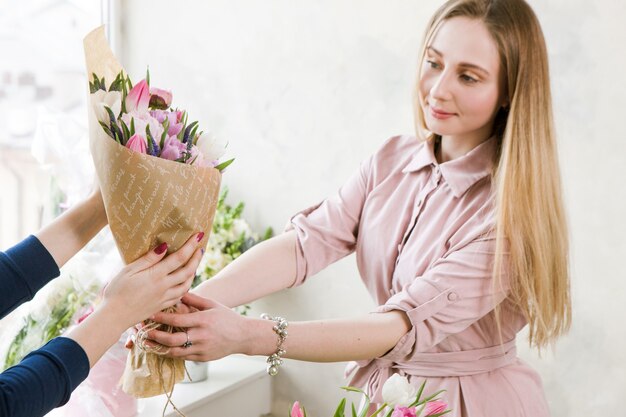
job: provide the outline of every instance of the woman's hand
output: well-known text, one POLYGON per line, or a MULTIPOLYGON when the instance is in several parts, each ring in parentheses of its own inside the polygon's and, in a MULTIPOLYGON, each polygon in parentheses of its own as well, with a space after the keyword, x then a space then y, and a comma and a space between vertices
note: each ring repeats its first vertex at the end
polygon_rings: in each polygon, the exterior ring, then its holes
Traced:
POLYGON ((198 245, 200 234, 195 234, 176 252, 165 257, 167 245, 164 243, 137 260, 123 268, 118 275, 111 280, 105 289, 103 302, 100 308, 115 312, 126 328, 144 320, 156 312, 173 305, 180 301, 181 297, 189 290, 202 255, 201 251, 198 245))
POLYGON ((167 313, 159 312, 152 318, 155 322, 187 329, 186 332, 169 333, 157 330, 148 331, 148 338, 157 343, 171 348, 166 356, 196 361, 207 361, 219 359, 228 355, 236 353, 246 353, 247 339, 247 333, 245 329, 247 319, 229 308, 214 301, 189 293, 182 297, 182 303, 195 311, 187 313, 167 313), (188 347, 182 347, 188 340, 192 344, 188 347))
POLYGON ((109 347, 119 339, 121 333, 134 324, 144 320, 156 312, 177 303, 190 287, 201 258, 201 251, 198 247, 200 233, 191 237, 178 251, 166 256, 167 245, 163 244, 122 269, 118 275, 111 280, 104 290, 103 300, 93 313, 66 335, 81 345, 88 357, 91 367, 104 354, 109 347))
MULTIPOLYGON (((132 349, 133 347, 138 333, 144 325, 143 323, 138 323, 129 329, 130 332, 127 337, 125 344, 125 348, 132 349)), ((180 301, 174 305, 177 313, 185 314, 198 311, 197 309, 189 306, 180 301)), ((150 342, 147 343, 150 345, 150 342)))

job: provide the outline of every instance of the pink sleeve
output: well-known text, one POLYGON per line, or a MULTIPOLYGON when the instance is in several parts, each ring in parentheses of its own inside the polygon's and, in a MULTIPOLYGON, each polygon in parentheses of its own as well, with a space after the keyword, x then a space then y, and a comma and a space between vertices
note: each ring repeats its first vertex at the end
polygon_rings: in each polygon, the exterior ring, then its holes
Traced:
POLYGON ((352 253, 355 248, 360 218, 367 192, 367 173, 370 167, 371 158, 362 163, 360 168, 338 191, 335 195, 317 204, 298 213, 292 217, 285 230, 295 230, 297 234, 296 253, 297 272, 295 281, 291 287, 301 285, 309 276, 313 275, 332 263, 352 253))
POLYGON ((504 277, 498 289, 493 286, 492 270, 495 251, 495 237, 493 232, 474 239, 460 248, 449 252, 446 256, 439 260, 421 276, 416 278, 375 311, 386 312, 393 310, 405 311, 412 325, 412 329, 400 339, 396 345, 384 358, 397 361, 407 360, 412 353, 419 353, 427 351, 442 341, 448 336, 462 331, 492 311, 496 305, 502 302, 508 292, 508 282, 504 277))

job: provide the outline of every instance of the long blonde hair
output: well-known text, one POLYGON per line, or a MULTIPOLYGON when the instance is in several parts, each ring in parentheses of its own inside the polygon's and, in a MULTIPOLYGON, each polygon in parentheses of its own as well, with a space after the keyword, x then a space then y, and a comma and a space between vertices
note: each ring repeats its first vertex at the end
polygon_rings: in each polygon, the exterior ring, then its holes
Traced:
MULTIPOLYGON (((540 349, 552 343, 569 329, 571 321, 571 305, 569 284, 568 235, 563 203, 552 111, 547 53, 544 37, 536 15, 524 0, 450 0, 438 9, 427 27, 420 57, 421 61, 437 30, 445 20, 460 16, 482 20, 498 47, 506 97, 510 103, 508 109, 501 109, 495 118, 494 131, 498 142, 492 186, 495 193, 496 227, 496 250, 494 264, 494 276, 496 285, 505 269, 510 279, 510 300, 521 309, 529 324, 529 344, 540 349), (509 260, 505 262, 505 253, 508 248, 509 260)), ((416 129, 421 137, 427 129, 422 109, 416 96, 416 129)), ((421 68, 418 72, 418 81, 421 76, 421 68)))

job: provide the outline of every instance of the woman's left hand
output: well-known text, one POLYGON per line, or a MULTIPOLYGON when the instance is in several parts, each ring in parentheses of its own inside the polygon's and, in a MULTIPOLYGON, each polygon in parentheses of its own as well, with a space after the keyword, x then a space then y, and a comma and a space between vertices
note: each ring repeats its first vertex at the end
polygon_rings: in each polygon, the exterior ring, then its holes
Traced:
POLYGON ((167 313, 159 312, 152 318, 155 322, 182 328, 186 328, 186 332, 169 333, 157 330, 152 330, 147 333, 150 340, 170 348, 170 351, 164 356, 196 361, 212 361, 236 353, 244 353, 246 333, 244 328, 247 319, 226 306, 191 293, 187 293, 181 300, 187 306, 198 311, 183 313, 167 313), (184 347, 187 341, 189 346, 184 347))

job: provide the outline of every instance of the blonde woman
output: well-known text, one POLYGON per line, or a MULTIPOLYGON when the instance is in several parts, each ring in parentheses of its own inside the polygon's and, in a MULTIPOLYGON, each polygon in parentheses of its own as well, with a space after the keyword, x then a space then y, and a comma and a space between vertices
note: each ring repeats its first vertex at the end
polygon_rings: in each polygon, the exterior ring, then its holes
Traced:
POLYGON ((515 335, 528 325, 530 344, 540 349, 549 345, 568 329, 571 315, 568 269, 568 243, 559 178, 545 41, 535 14, 524 0, 451 0, 439 8, 428 25, 422 49, 416 92, 417 138, 406 135, 390 138, 367 160, 337 194, 293 216, 289 231, 254 248, 182 300, 192 307, 187 315, 157 314, 157 321, 189 329, 172 335, 154 331, 150 335, 154 341, 172 347, 170 356, 207 361, 235 353, 272 356, 271 373, 276 373, 282 357, 308 361, 351 361, 352 385, 362 386, 380 403, 382 383, 394 373, 406 374, 415 386, 428 378, 427 392, 446 390, 443 397, 456 417, 549 416, 549 412, 539 375, 516 356, 515 335), (290 323, 286 334, 286 319, 265 320, 241 317, 228 309, 290 286, 300 285, 311 275, 354 251, 362 280, 379 306, 375 313, 358 318, 290 323))

